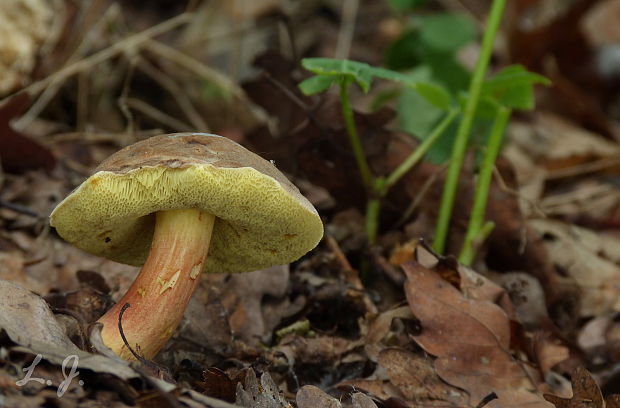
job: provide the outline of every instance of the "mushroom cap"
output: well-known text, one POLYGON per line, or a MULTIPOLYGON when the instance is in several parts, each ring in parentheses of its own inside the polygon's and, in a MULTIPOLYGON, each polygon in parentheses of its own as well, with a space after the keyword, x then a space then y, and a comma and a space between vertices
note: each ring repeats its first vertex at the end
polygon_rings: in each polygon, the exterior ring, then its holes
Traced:
POLYGON ((132 265, 143 265, 149 252, 155 224, 155 211, 194 208, 208 212, 216 216, 209 252, 205 266, 205 272, 244 272, 294 261, 316 246, 323 236, 323 225, 314 207, 299 191, 273 164, 225 137, 201 133, 179 133, 152 137, 129 146, 115 153, 99 165, 93 174, 60 203, 51 214, 50 223, 65 240, 86 251, 115 261, 132 265))

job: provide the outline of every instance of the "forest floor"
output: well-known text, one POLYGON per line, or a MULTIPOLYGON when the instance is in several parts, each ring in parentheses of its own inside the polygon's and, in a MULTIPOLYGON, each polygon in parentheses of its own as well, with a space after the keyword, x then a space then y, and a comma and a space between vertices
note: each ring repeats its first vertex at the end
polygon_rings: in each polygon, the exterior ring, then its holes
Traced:
MULTIPOLYGON (((473 144, 463 167, 444 256, 431 249, 447 165, 425 159, 402 178, 384 198, 376 243, 369 245, 364 225, 366 193, 348 141, 337 95, 304 96, 297 85, 311 75, 300 66, 301 57, 347 58, 377 66, 399 64, 400 50, 415 15, 464 15, 481 37, 489 1, 296 1, 281 0, 181 2, 158 0, 139 8, 135 2, 14 0, 0 5, 0 34, 0 162, 0 406, 13 407, 300 407, 552 407, 620 407, 620 356, 620 41, 618 0, 509 2, 491 62, 491 71, 517 63, 550 79, 552 86, 536 88, 536 108, 512 117, 490 189, 486 217, 496 225, 486 240, 476 243, 476 257, 470 268, 456 261, 464 237, 474 192, 477 144, 473 144), (325 236, 316 248, 292 264, 241 274, 204 276, 174 336, 154 360, 129 363, 96 352, 93 323, 125 293, 138 269, 91 255, 68 244, 49 225, 49 213, 109 155, 123 147, 153 135, 194 131, 224 135, 276 164, 315 206, 325 226, 325 236), (398 4, 428 3, 409 13, 397 9, 398 4)), ((401 126, 409 114, 403 100, 376 103, 395 89, 379 80, 368 95, 352 87, 355 120, 371 169, 379 175, 393 170, 418 144, 401 126)), ((480 50, 478 39, 458 49, 458 62, 469 72, 480 50)))

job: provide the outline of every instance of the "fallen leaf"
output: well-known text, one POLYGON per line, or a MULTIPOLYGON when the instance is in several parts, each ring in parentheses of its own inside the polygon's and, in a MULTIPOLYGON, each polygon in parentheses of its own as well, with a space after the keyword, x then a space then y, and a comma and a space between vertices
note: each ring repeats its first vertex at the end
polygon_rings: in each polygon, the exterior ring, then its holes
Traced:
POLYGON ((205 394, 215 398, 231 402, 235 402, 236 383, 223 371, 215 367, 209 367, 203 371, 203 381, 201 384, 205 394))
POLYGON ((249 369, 246 374, 244 384, 238 383, 236 393, 236 404, 246 408, 293 408, 281 395, 278 388, 267 371, 260 376, 260 384, 253 369, 249 369))
POLYGON ((573 372, 571 376, 571 382, 573 391, 573 395, 570 399, 558 397, 550 394, 545 394, 543 398, 552 403, 558 408, 575 408, 579 407, 598 408, 603 408, 603 398, 600 389, 591 375, 584 367, 577 367, 573 372))
POLYGON ((366 353, 371 360, 377 362, 381 351, 386 347, 384 343, 388 342, 392 346, 400 346, 405 347, 409 342, 409 332, 402 333, 400 336, 392 331, 392 326, 395 319, 409 320, 410 321, 415 320, 408 306, 404 306, 388 310, 364 322, 366 334, 364 340, 366 353), (398 344, 400 339, 403 344, 398 344), (401 339, 394 338, 398 336, 401 339))
POLYGON ((599 2, 588 11, 583 18, 581 26, 588 41, 591 45, 599 47, 607 45, 616 44, 620 42, 620 29, 615 18, 620 14, 620 1, 616 0, 606 0, 599 2))
POLYGON ((377 408, 377 406, 374 401, 370 397, 365 394, 357 392, 358 393, 353 393, 351 396, 352 404, 352 408, 377 408))
POLYGON ((541 237, 551 260, 555 266, 559 281, 565 286, 575 286, 579 293, 579 316, 584 317, 601 315, 620 310, 620 239, 610 234, 598 233, 574 225, 547 219, 532 219, 527 222, 541 237))
POLYGON ((389 348, 382 351, 379 356, 379 365, 386 370, 390 383, 398 388, 406 399, 416 405, 439 405, 451 407, 460 407, 465 405, 469 397, 465 392, 442 381, 435 371, 431 360, 406 350, 389 348))
POLYGON ((310 385, 305 385, 296 393, 296 401, 299 408, 313 408, 317 407, 332 408, 341 408, 342 404, 336 399, 330 396, 316 386, 310 385))
POLYGON ((26 93, 21 93, 12 98, 0 107, 0 157, 4 170, 13 173, 22 173, 28 170, 42 168, 50 170, 54 167, 56 161, 50 150, 20 132, 13 129, 10 124, 10 120, 14 119, 24 111, 28 105, 29 99, 26 93))
POLYGON ((283 300, 278 308, 271 309, 271 314, 264 312, 263 299, 267 296, 277 299, 283 298, 286 293, 289 282, 289 265, 278 265, 266 269, 243 274, 232 274, 223 289, 221 302, 228 311, 230 326, 233 333, 248 344, 253 345, 268 339, 274 329, 279 323, 282 316, 287 314, 288 309, 286 304, 287 300, 283 300))
POLYGON ((421 321, 422 333, 414 336, 414 340, 426 351, 437 357, 434 364, 437 374, 447 383, 465 390, 470 394, 469 404, 474 406, 494 391, 498 395, 498 399, 491 402, 490 407, 510 407, 525 404, 534 407, 543 407, 547 406, 541 396, 536 393, 538 384, 530 376, 525 367, 510 354, 511 333, 509 320, 505 312, 494 303, 466 298, 460 291, 444 280, 436 273, 415 262, 411 262, 403 265, 407 278, 405 289, 408 301, 414 315, 421 321))

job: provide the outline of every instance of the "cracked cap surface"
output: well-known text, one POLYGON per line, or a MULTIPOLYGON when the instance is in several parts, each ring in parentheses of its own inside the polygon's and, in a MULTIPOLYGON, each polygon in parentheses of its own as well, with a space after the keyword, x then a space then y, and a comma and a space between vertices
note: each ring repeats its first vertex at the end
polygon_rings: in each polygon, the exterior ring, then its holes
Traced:
POLYGON ((323 225, 314 207, 273 164, 225 137, 200 133, 180 133, 152 137, 124 148, 111 156, 99 165, 93 174, 59 204, 50 215, 50 223, 65 240, 86 251, 118 262, 140 266, 147 257, 154 230, 155 212, 162 210, 197 208, 214 214, 216 218, 208 257, 204 267, 206 272, 245 272, 294 261, 316 246, 323 235, 323 225))

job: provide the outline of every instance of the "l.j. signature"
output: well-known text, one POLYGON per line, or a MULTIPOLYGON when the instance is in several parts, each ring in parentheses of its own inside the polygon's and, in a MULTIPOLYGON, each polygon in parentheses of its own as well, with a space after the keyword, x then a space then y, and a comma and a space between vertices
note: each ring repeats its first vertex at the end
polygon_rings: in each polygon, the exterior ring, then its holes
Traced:
MULTIPOLYGON (((62 397, 67 390, 73 379, 80 375, 77 369, 79 361, 79 357, 76 355, 69 355, 62 361, 62 373, 64 378, 57 388, 57 396, 62 397), (71 368, 67 374, 66 368, 71 361, 71 368)), ((23 368, 26 373, 23 379, 16 382, 16 386, 22 386, 27 384, 28 382, 33 381, 50 386, 54 383, 49 379, 46 380, 42 378, 33 377, 34 370, 41 360, 43 355, 38 354, 37 355, 30 366, 23 368)), ((84 385, 84 381, 80 380, 77 382, 80 386, 84 385)))

